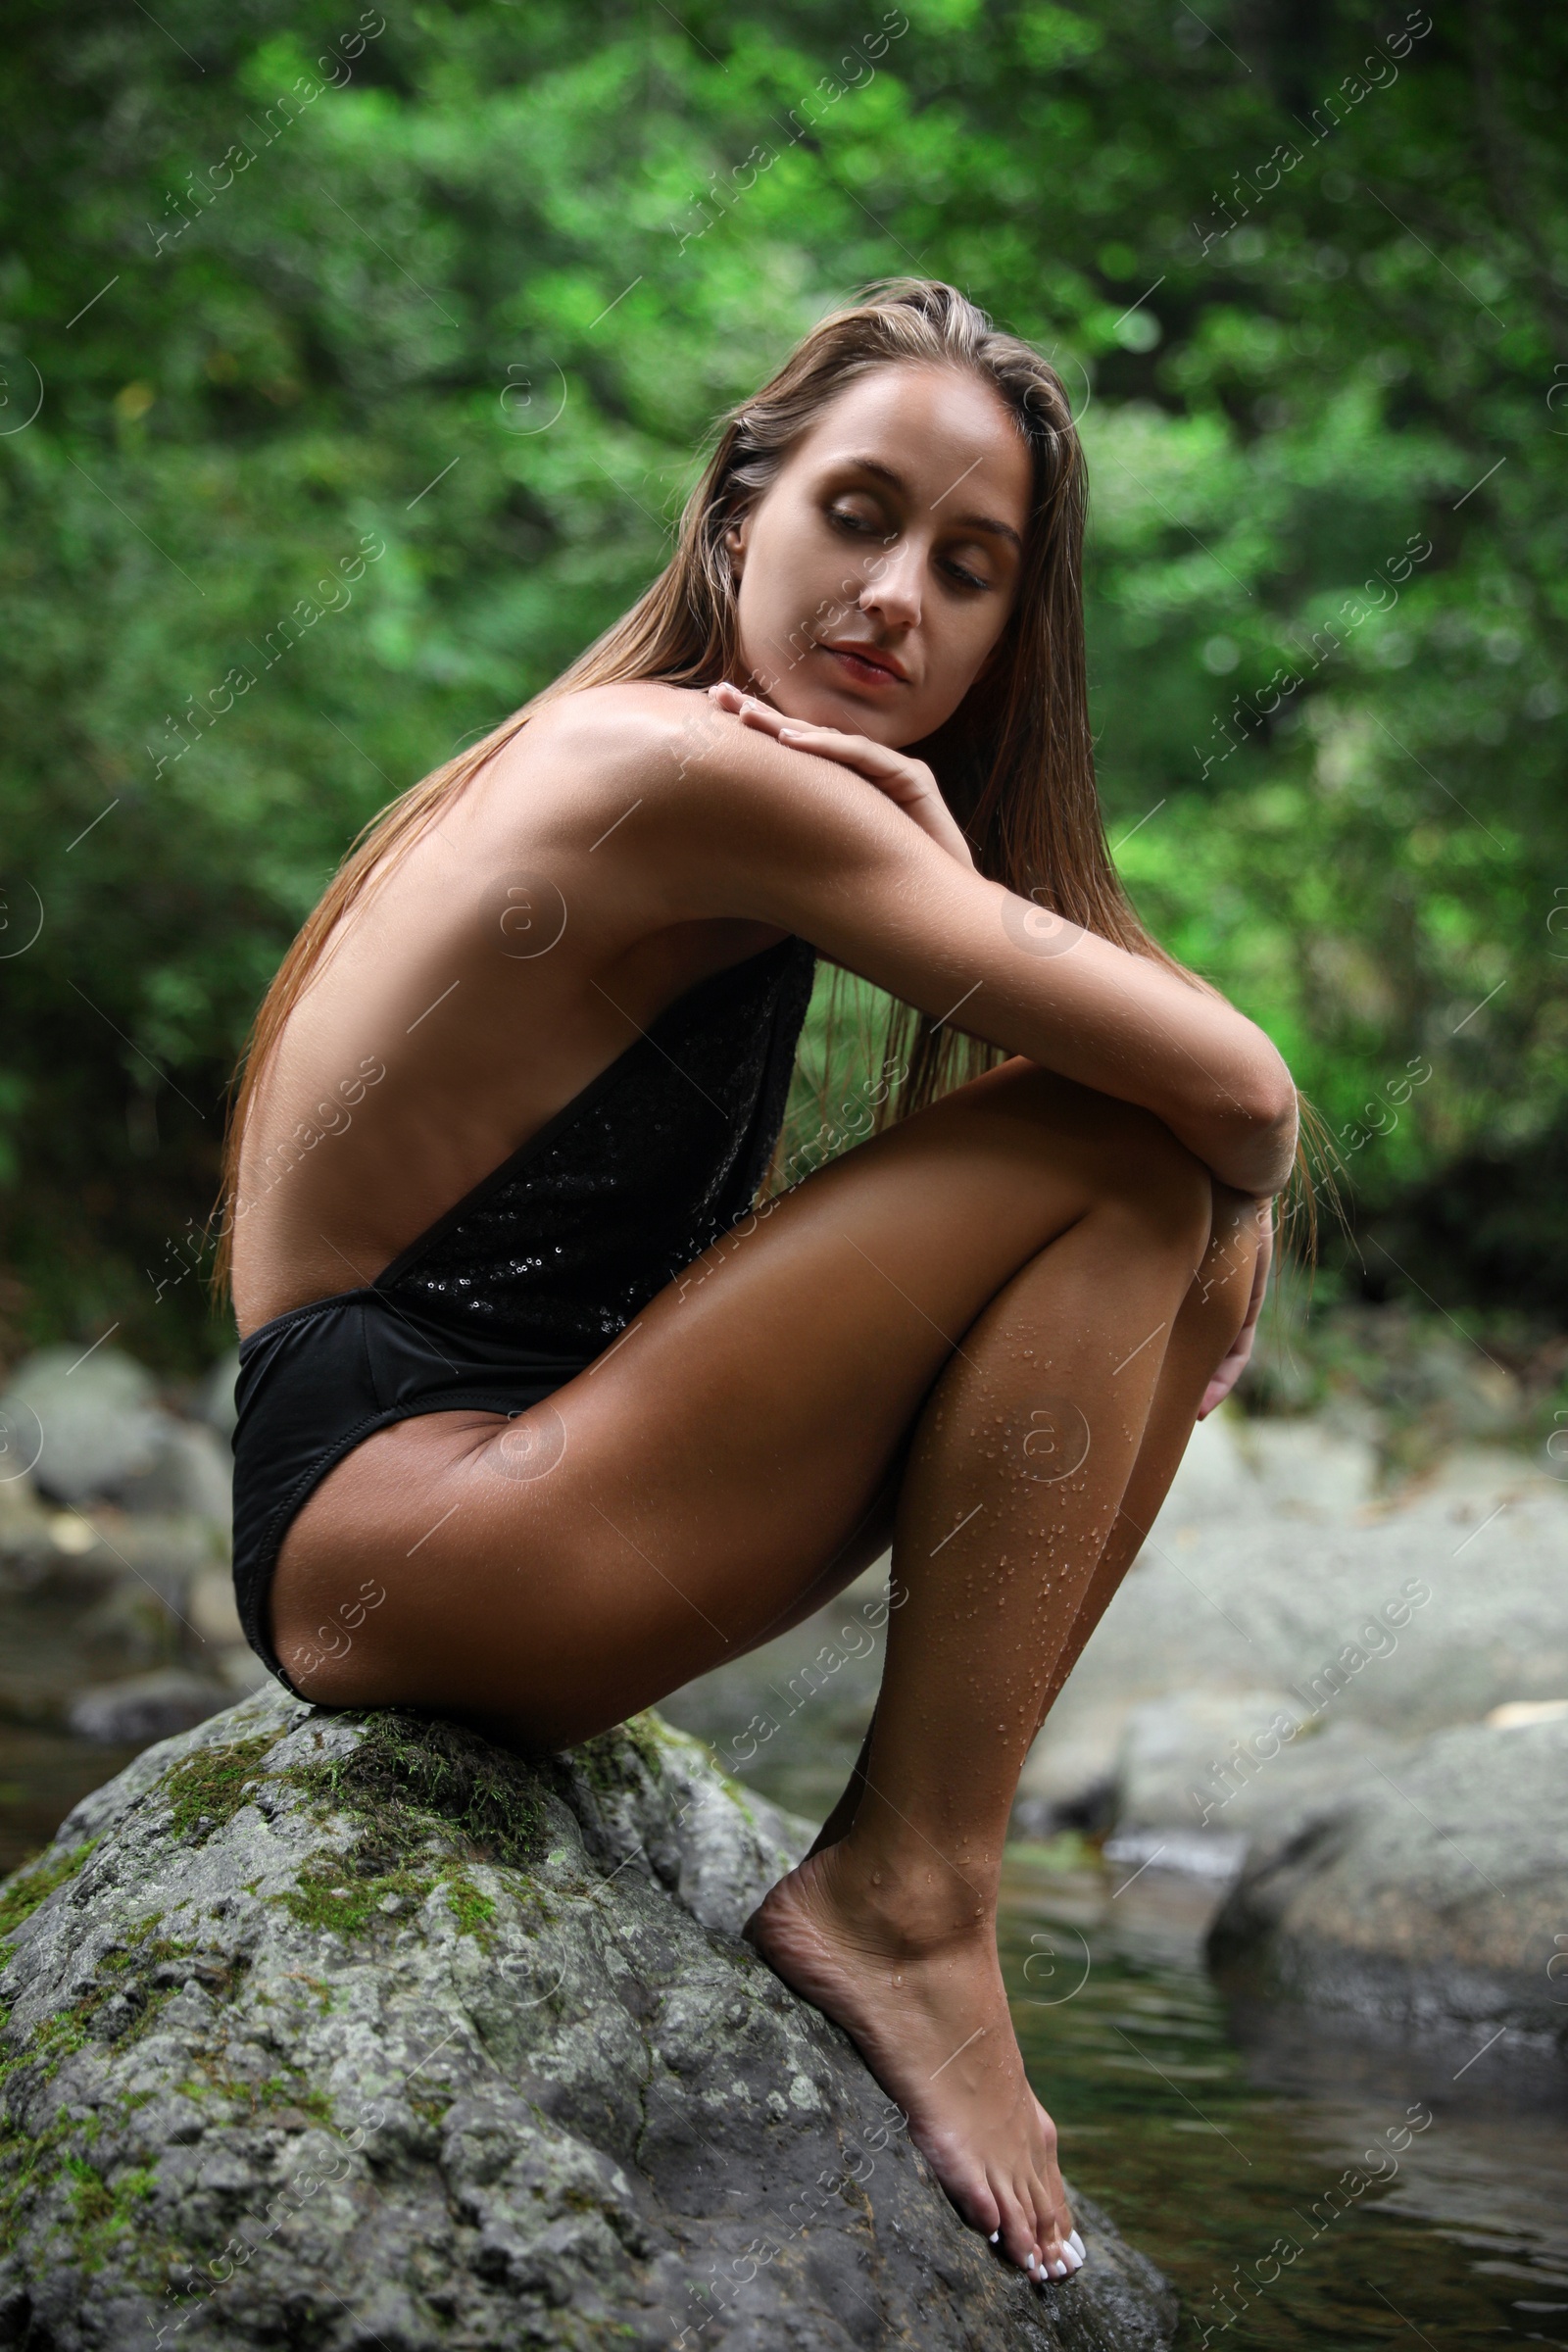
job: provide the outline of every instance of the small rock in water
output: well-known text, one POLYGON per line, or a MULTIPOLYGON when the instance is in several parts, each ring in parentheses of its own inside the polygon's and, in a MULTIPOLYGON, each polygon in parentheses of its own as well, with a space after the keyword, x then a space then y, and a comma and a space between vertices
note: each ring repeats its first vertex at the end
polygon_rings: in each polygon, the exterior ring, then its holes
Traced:
POLYGON ((68 1712, 68 1728, 78 1737, 109 1746, 159 1740, 198 1725, 220 1711, 229 1701, 230 1691, 182 1670, 172 1667, 90 1688, 72 1700, 68 1712))
POLYGON ((1512 2045, 1568 2055, 1568 1718, 1556 1713, 1504 1726, 1476 1724, 1440 1732, 1393 1762, 1323 1794, 1305 1824, 1285 1815, 1258 1825, 1248 1866, 1210 1931, 1209 1955, 1231 1984, 1446 2038, 1508 2032, 1512 2045))

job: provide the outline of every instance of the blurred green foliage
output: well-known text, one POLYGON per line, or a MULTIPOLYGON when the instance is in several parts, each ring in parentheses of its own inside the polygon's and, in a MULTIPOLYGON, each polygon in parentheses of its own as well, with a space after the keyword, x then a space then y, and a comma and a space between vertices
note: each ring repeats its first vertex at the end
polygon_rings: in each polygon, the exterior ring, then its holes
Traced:
POLYGON ((919 0, 848 12, 810 0, 612 2, 162 0, 156 17, 116 0, 16 0, 0 64, 0 819, 1 823, 0 1245, 11 1344, 121 1325, 123 1345, 173 1369, 219 1343, 186 1250, 212 1203, 225 1078, 269 974, 355 831, 377 807, 550 678, 656 571, 713 412, 757 383, 820 311, 874 275, 945 275, 1054 357, 1081 405, 1094 487, 1090 640, 1103 794, 1116 854, 1146 919, 1268 1028, 1345 1141, 1369 1289, 1568 1311, 1561 1148, 1568 1135, 1568 819, 1564 809, 1568 283, 1563 20, 1505 0, 1464 11, 1215 0, 1203 21, 1174 0, 919 0))

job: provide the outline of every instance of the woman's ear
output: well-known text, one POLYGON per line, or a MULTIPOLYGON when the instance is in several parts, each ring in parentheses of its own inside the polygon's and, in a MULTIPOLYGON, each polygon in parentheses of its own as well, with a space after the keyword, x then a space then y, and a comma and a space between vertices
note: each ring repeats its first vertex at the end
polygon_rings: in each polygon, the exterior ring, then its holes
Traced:
POLYGON ((731 559, 732 576, 737 587, 741 579, 750 530, 750 512, 728 524, 723 533, 723 544, 731 559))

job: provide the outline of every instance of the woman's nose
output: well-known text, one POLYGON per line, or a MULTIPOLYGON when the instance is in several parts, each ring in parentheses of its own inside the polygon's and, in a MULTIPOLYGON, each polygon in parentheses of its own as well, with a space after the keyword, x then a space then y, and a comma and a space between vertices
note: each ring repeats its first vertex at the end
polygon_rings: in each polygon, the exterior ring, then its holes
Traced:
POLYGON ((902 626, 913 625, 920 616, 919 564, 915 549, 903 547, 879 554, 858 599, 861 610, 879 612, 887 623, 902 626))

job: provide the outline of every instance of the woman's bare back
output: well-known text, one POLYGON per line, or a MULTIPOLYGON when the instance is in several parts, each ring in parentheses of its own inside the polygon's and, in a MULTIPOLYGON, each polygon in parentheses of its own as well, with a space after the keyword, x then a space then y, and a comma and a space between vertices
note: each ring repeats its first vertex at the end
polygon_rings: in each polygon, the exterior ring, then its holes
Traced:
POLYGON ((595 690, 545 707, 345 920, 310 988, 291 1015, 247 1127, 235 1229, 234 1297, 241 1335, 293 1306, 364 1284, 573 1098, 688 988, 783 938, 781 926, 740 916, 662 920, 625 777, 666 735, 677 746, 690 728, 741 732, 698 694, 652 683, 595 690))

